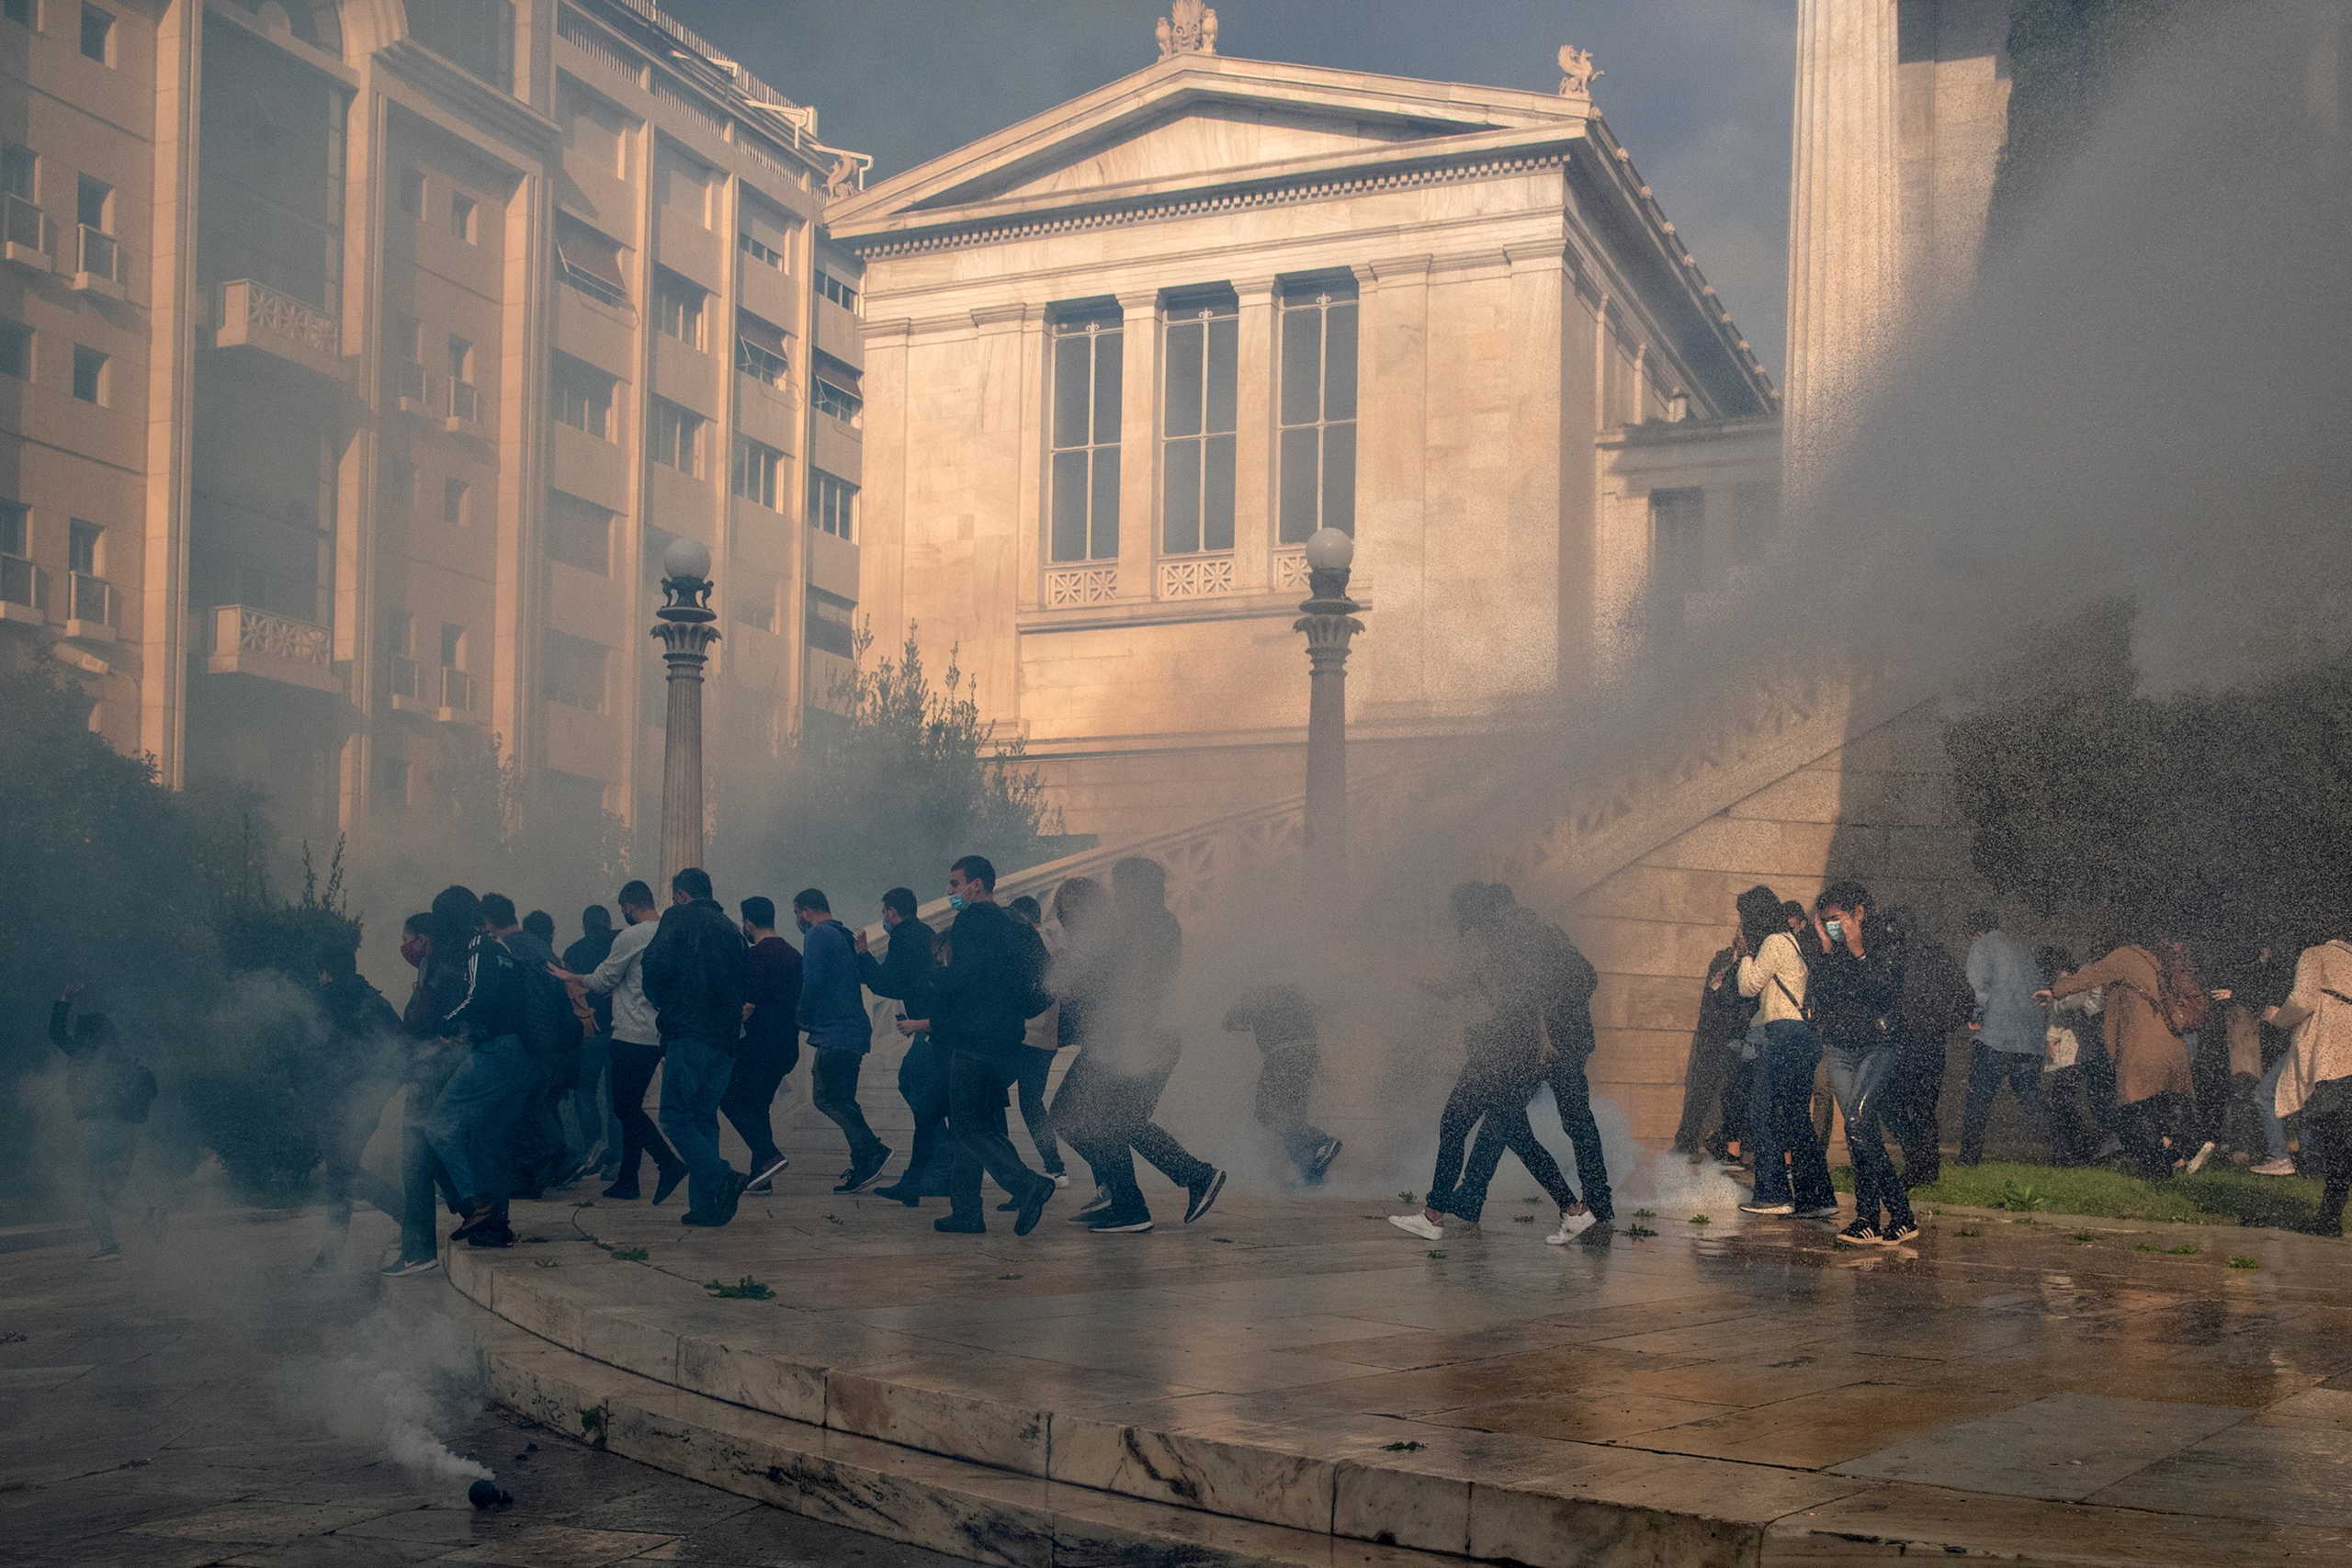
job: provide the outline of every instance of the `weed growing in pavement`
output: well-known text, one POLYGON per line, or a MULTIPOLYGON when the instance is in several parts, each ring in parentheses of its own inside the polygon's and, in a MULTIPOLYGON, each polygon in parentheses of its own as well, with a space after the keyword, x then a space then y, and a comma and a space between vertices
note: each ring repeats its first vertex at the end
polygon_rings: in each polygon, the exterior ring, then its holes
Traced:
POLYGON ((1980 1228, 1970 1227, 1963 1227, 1956 1230, 1954 1234, 1960 1237, 1967 1238, 1979 1237, 1983 1234, 1980 1228))
POLYGON ((1710 1216, 1704 1213, 1698 1213, 1690 1216, 1688 1222, 1691 1226, 1703 1227, 1712 1224, 1710 1216))
POLYGON ((1418 1441, 1408 1440, 1383 1445, 1383 1451, 1396 1452, 1411 1452, 1423 1450, 1425 1445, 1418 1441))
POLYGON ((1645 1208, 1638 1208, 1634 1213, 1636 1219, 1649 1219, 1657 1217, 1656 1211, 1645 1208))
POLYGON ((1625 1227, 1623 1234, 1630 1239, 1640 1240, 1654 1237, 1658 1234, 1656 1230, 1637 1222, 1625 1227))
POLYGON ((2098 1238, 2095 1233, 2078 1232, 2072 1235, 2069 1239, 2079 1244, 2088 1244, 2096 1242, 2098 1238))
POLYGON ((2233 1269, 2251 1270, 2260 1268, 2260 1263, 2256 1258, 2241 1255, 2233 1255, 2226 1259, 2227 1267, 2233 1269))
POLYGON ((775 1294, 771 1288, 747 1274, 732 1285, 718 1280, 707 1281, 704 1288, 715 1298, 728 1299, 767 1300, 775 1294))
POLYGON ((1442 1260, 1449 1255, 1443 1250, 1431 1249, 1426 1253, 1427 1258, 1433 1260, 1442 1260))
POLYGON ((2173 1256, 2192 1256, 2201 1253, 2201 1247, 2196 1244, 2185 1243, 2166 1249, 2167 1254, 2173 1256))

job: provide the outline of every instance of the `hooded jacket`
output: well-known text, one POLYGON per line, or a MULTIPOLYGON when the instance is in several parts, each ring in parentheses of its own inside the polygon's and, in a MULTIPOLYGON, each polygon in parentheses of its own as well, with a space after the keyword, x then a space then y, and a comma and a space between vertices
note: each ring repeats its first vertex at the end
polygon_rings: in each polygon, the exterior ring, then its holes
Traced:
POLYGON ((748 998, 747 950, 740 929, 714 899, 698 898, 665 910, 641 960, 644 992, 656 1010, 656 1026, 664 1048, 680 1040, 694 1040, 732 1052, 740 1042, 743 1007, 748 998))
POLYGON ((849 1051, 862 1055, 870 1048, 871 1027, 859 983, 859 966, 850 935, 842 923, 829 917, 808 926, 804 935, 800 992, 797 1010, 797 1021, 812 1049, 849 1051))

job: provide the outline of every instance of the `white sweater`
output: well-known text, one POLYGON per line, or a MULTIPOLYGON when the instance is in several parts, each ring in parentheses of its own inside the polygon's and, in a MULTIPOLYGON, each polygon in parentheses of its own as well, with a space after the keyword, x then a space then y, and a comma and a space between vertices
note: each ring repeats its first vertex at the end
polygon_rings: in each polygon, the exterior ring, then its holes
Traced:
POLYGON ((1810 974, 1793 935, 1779 931, 1766 938, 1756 954, 1740 959, 1736 980, 1741 996, 1758 998, 1758 1023, 1802 1020, 1810 974))
POLYGON ((586 989, 594 994, 613 994, 613 1039, 639 1045, 658 1045, 660 1042, 654 1010, 643 991, 641 955, 653 938, 659 920, 650 919, 628 926, 616 933, 606 959, 586 981, 586 989))

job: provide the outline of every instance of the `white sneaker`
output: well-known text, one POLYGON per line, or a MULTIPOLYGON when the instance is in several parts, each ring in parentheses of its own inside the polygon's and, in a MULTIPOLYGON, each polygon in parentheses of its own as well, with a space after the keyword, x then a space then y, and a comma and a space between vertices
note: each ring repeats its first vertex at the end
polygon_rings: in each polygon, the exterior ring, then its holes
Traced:
POLYGON ((1067 1189, 1069 1185, 1069 1179, 1066 1172, 1057 1172, 1051 1174, 1051 1180, 1057 1189, 1067 1189))
POLYGON ((1442 1225, 1429 1220, 1422 1213, 1415 1213, 1388 1216, 1388 1223, 1403 1231, 1425 1240, 1433 1242, 1442 1239, 1444 1234, 1442 1225))
POLYGON ((1558 1230, 1544 1238, 1548 1245, 1563 1247, 1598 1223, 1596 1216, 1587 1211, 1577 1213, 1562 1213, 1558 1230))
POLYGON ((2187 1174, 2196 1174, 2203 1169, 2214 1153, 2216 1146, 2213 1141, 2209 1140, 2204 1142, 2189 1158, 2184 1168, 2187 1174))
POLYGON ((2247 1168, 2251 1174, 2276 1177, 2287 1177, 2296 1175, 2296 1170, 2291 1159, 2282 1157, 2272 1159, 2267 1159, 2252 1165, 2247 1168))
POLYGON ((1842 1211, 1835 1202, 1828 1204, 1794 1210, 1794 1217, 1810 1220, 1826 1220, 1838 1218, 1842 1211))

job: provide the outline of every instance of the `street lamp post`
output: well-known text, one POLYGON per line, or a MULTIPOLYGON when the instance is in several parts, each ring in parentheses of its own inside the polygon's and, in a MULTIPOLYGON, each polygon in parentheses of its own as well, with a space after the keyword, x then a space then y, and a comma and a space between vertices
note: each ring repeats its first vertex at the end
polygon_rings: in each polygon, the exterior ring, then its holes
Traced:
POLYGON ((1311 596, 1300 605, 1301 616, 1294 627, 1306 634, 1311 673, 1304 829, 1306 867, 1309 897, 1323 900, 1343 890, 1348 863, 1348 797, 1346 773, 1345 667, 1352 637, 1364 628, 1355 615, 1364 607, 1347 596, 1354 545, 1351 536, 1328 526, 1312 535, 1305 546, 1311 596))
POLYGON ((665 874, 702 863, 704 856, 704 814, 702 735, 703 673, 710 645, 719 637, 707 602, 712 591, 710 551, 695 539, 681 536, 671 543, 663 556, 663 602, 651 634, 662 641, 668 671, 662 832, 662 864, 665 874))

